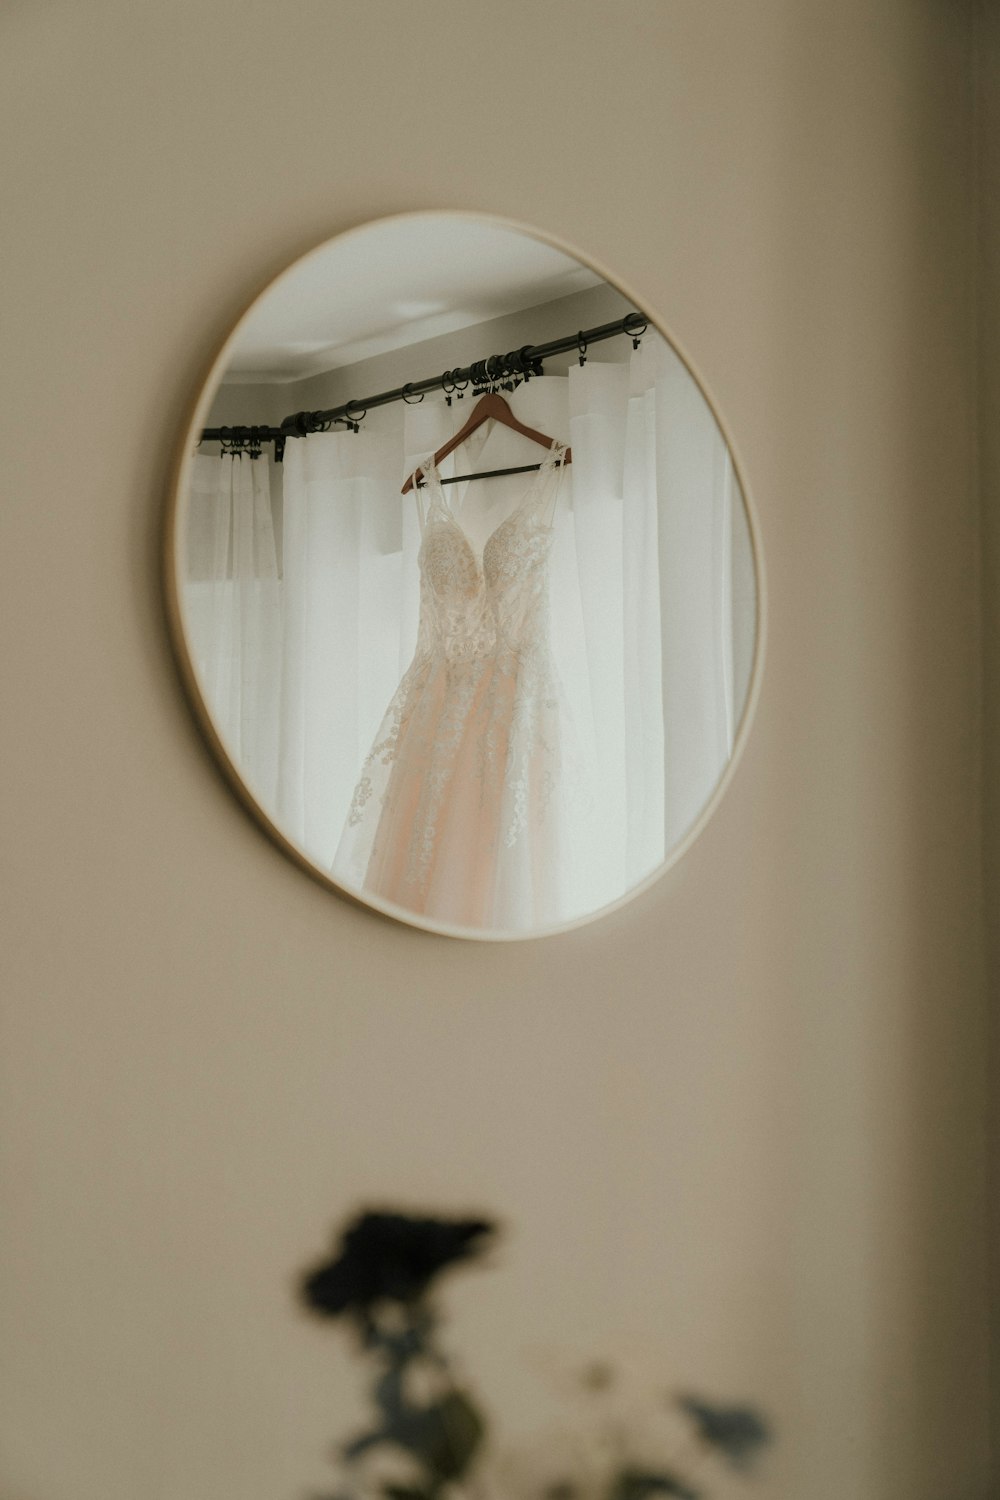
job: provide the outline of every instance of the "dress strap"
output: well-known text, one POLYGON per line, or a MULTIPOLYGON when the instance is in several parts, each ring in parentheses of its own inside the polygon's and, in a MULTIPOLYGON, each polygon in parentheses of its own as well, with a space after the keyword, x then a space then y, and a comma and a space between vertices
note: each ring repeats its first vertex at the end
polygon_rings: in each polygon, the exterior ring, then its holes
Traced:
POLYGON ((425 527, 430 508, 435 499, 443 499, 438 471, 434 459, 433 449, 417 466, 416 471, 423 483, 414 482, 413 489, 416 501, 421 533, 425 527), (429 505, 425 503, 424 491, 429 488, 433 491, 429 505))
POLYGON ((559 494, 559 481, 565 465, 565 457, 568 445, 555 440, 539 467, 538 484, 535 500, 535 507, 546 525, 552 525, 559 494))

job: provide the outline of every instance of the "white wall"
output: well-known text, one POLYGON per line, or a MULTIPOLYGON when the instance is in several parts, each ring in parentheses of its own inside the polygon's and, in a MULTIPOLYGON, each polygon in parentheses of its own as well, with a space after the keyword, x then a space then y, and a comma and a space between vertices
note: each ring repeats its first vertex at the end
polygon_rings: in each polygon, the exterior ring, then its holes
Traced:
POLYGON ((9 431, 2 523, 4 837, 0 1196, 6 1219, 0 1263, 0 1481, 9 1500, 270 1500, 319 1490, 357 1382, 344 1346, 296 1314, 289 1290, 340 1214, 363 1197, 499 1211, 512 1226, 500 1268, 454 1283, 455 1335, 484 1389, 524 1422, 541 1349, 642 1347, 674 1383, 759 1400, 781 1428, 760 1500, 935 1500, 987 1496, 985 1042, 981 915, 978 528, 974 451, 971 39, 966 9, 929 0, 555 1, 487 7, 305 1, 54 4, 6 7, 2 26, 4 411, 9 431), (761 516, 769 581, 768 661, 754 730, 719 815, 680 867, 617 916, 558 940, 493 947, 434 939, 333 899, 274 852, 227 795, 191 724, 167 652, 158 580, 160 525, 170 458, 193 394, 230 323, 272 273, 310 245, 377 214, 422 207, 478 208, 542 226, 612 267, 691 352, 734 431, 761 516))
MULTIPOLYGON (((305 409, 318 410, 426 378, 438 371, 464 366, 491 353, 501 353, 531 343, 538 344, 559 338, 580 328, 592 327, 624 317, 635 305, 609 285, 595 287, 530 308, 358 362, 353 365, 294 383, 290 388, 305 409)), ((630 342, 620 337, 593 344, 586 355, 590 360, 623 360, 631 350, 630 342)), ((545 374, 561 374, 578 358, 574 352, 545 360, 545 374)))

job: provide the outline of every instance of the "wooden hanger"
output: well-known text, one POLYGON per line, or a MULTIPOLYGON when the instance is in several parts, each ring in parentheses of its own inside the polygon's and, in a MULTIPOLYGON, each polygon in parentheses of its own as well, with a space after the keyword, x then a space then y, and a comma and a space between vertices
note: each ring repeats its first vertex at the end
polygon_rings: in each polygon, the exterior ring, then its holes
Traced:
MULTIPOLYGON (((487 420, 492 418, 549 450, 555 446, 554 439, 521 423, 514 415, 506 399, 495 393, 488 393, 482 397, 472 411, 465 425, 433 455, 433 463, 435 467, 487 420)), ((406 481, 400 493, 407 494, 423 471, 419 467, 406 481)), ((571 462, 571 449, 567 447, 562 461, 564 465, 571 462)))

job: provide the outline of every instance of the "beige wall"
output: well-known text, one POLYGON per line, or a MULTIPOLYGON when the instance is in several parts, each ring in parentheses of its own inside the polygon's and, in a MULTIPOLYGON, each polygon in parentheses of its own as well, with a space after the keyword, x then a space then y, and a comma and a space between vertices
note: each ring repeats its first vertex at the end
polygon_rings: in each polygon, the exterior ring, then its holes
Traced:
POLYGON ((633 0, 516 0, 501 7, 307 0, 283 6, 97 1, 6 6, 0 60, 4 153, 0 240, 6 481, 2 517, 4 895, 0 1304, 0 1480, 6 1500, 276 1500, 322 1489, 327 1445, 348 1418, 356 1377, 339 1339, 295 1314, 289 1287, 359 1198, 494 1210, 511 1224, 498 1269, 454 1283, 455 1335, 482 1386, 523 1427, 537 1403, 535 1373, 564 1351, 636 1348, 676 1384, 759 1400, 781 1428, 760 1500, 985 1500, 985 1039, 981 918, 978 524, 974 454, 971 39, 964 7, 931 0, 633 0), (735 434, 760 513, 768 568, 768 657, 755 727, 728 795, 695 849, 656 888, 612 918, 560 939, 488 947, 433 938, 336 901, 274 852, 226 794, 193 729, 170 666, 157 581, 160 518, 171 452, 192 393, 229 323, 272 272, 326 235, 380 213, 423 207, 480 208, 541 226, 597 257, 660 314, 699 367, 735 434))

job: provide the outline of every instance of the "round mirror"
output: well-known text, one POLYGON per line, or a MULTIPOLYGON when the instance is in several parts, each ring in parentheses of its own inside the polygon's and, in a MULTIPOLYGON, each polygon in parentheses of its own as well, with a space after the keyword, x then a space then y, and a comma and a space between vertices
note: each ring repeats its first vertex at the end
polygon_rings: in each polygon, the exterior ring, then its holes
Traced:
POLYGON ((222 351, 184 441, 170 516, 167 589, 182 668, 207 737, 245 800, 280 845, 326 883, 398 919, 458 937, 519 938, 555 931, 599 915, 645 887, 688 843, 718 797, 741 734, 756 659, 758 608, 757 548, 742 483, 717 415, 684 359, 650 312, 580 257, 534 231, 479 216, 439 212, 382 219, 339 236, 294 264, 251 306, 222 351))

